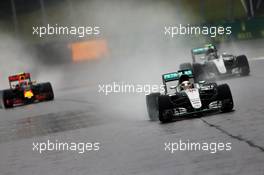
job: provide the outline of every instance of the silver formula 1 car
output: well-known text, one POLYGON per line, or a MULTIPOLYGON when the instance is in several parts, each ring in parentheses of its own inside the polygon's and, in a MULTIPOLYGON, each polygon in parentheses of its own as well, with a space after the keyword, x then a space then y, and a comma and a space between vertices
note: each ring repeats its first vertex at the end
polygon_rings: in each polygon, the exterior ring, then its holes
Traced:
POLYGON ((210 44, 200 48, 196 48, 191 50, 192 58, 192 63, 184 63, 180 65, 180 70, 185 69, 192 69, 195 75, 197 82, 201 80, 214 80, 220 78, 228 77, 238 75, 242 76, 246 76, 250 74, 250 69, 247 57, 244 55, 237 56, 229 54, 223 53, 225 54, 218 55, 217 50, 215 46, 211 44, 210 44))
POLYGON ((162 122, 168 122, 176 118, 187 116, 199 116, 205 113, 214 112, 228 112, 232 111, 234 106, 233 101, 232 95, 229 86, 226 84, 218 85, 215 83, 209 83, 202 81, 198 83, 194 83, 194 76, 192 70, 188 69, 184 70, 181 70, 177 72, 168 73, 163 75, 162 78, 164 86, 164 93, 153 93, 146 96, 146 102, 147 106, 148 114, 151 120, 156 120, 158 119, 162 122))

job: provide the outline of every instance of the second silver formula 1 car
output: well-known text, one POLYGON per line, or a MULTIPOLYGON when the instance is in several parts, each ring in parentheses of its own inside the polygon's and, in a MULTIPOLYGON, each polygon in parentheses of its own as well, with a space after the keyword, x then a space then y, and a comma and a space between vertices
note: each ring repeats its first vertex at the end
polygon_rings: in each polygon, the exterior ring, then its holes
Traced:
POLYGON ((180 69, 192 69, 194 73, 197 80, 197 81, 204 80, 214 80, 220 78, 229 77, 235 75, 245 76, 249 75, 250 71, 250 69, 247 57, 244 55, 237 56, 229 54, 223 53, 225 54, 218 55, 217 50, 215 46, 211 44, 207 45, 204 46, 204 47, 192 49, 191 51, 192 57, 192 63, 184 63, 180 65, 180 69))

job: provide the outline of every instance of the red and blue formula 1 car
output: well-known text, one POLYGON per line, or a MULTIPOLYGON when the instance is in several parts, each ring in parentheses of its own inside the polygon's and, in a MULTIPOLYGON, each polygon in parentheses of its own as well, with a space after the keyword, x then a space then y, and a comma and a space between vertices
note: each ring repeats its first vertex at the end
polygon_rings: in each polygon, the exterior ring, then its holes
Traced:
POLYGON ((20 73, 20 74, 9 76, 9 83, 10 89, 8 89, 0 91, 1 97, 2 106, 6 108, 11 108, 16 106, 30 104, 35 102, 50 101, 54 99, 54 95, 51 83, 47 82, 48 83, 42 83, 36 84, 35 82, 31 81, 31 77, 30 73, 20 73))

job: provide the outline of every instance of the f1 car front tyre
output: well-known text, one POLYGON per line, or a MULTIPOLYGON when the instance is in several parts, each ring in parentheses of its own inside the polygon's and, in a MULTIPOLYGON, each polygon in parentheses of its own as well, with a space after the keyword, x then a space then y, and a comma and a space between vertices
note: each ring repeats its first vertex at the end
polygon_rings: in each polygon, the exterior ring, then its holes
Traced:
POLYGON ((54 100, 54 94, 53 89, 51 83, 47 82, 48 83, 43 83, 38 86, 40 86, 39 91, 39 92, 41 95, 45 95, 45 97, 44 101, 49 101, 54 100))
POLYGON ((6 108, 12 108, 14 104, 13 103, 14 95, 12 91, 10 90, 5 90, 2 92, 2 96, 3 106, 6 108))
POLYGON ((218 100, 222 102, 221 111, 224 112, 228 112, 232 111, 234 106, 233 99, 230 88, 229 87, 227 84, 222 84, 217 87, 218 93, 218 100))
POLYGON ((173 105, 171 104, 170 97, 166 95, 162 95, 158 97, 159 113, 159 120, 163 123, 171 122, 173 118, 173 105))
POLYGON ((249 75, 250 71, 250 69, 247 57, 245 55, 241 55, 237 57, 238 66, 240 71, 240 75, 242 76, 246 76, 249 75))
POLYGON ((153 94, 146 95, 146 102, 149 119, 152 121, 154 121, 158 120, 159 116, 158 100, 158 98, 160 95, 160 93, 151 93, 153 94))
POLYGON ((184 63, 180 64, 179 68, 180 70, 191 69, 192 71, 193 67, 192 69, 192 64, 190 63, 184 63))

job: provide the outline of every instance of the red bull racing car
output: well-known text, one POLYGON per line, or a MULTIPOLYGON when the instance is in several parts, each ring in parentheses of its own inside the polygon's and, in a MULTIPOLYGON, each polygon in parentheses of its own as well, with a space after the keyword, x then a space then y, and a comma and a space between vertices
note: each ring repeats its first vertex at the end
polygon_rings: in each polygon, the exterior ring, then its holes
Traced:
POLYGON ((20 74, 9 76, 9 83, 10 89, 8 89, 0 91, 1 97, 1 102, 2 102, 1 106, 7 108, 11 108, 16 106, 30 104, 35 102, 50 101, 54 99, 54 95, 51 83, 47 82, 48 83, 42 83, 36 84, 36 82, 31 81, 31 77, 30 73, 20 73, 20 74))

